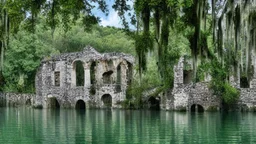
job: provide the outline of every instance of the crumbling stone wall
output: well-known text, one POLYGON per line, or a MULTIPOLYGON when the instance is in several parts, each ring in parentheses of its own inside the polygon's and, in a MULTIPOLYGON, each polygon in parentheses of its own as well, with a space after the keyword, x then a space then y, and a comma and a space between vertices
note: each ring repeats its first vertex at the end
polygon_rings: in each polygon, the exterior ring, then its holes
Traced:
POLYGON ((243 111, 256 111, 256 88, 241 88, 240 91, 240 97, 238 102, 239 108, 243 111))
POLYGON ((74 108, 78 100, 85 101, 87 109, 89 107, 104 108, 105 106, 102 100, 102 96, 106 94, 110 95, 112 99, 112 107, 117 108, 121 107, 120 102, 125 100, 126 91, 128 83, 131 79, 132 75, 132 66, 134 62, 134 58, 130 55, 122 53, 109 53, 101 54, 91 47, 87 46, 82 52, 68 53, 55 56, 49 58, 45 58, 41 63, 36 76, 36 93, 35 106, 41 106, 47 109, 47 104, 50 98, 55 98, 61 107, 66 108, 74 108), (76 71, 75 64, 77 61, 81 61, 83 65, 84 71, 84 86, 76 86, 76 71), (117 67, 120 66, 120 72, 121 82, 117 84, 117 67), (91 67, 92 63, 96 64, 93 70, 94 72, 94 81, 92 84, 91 67), (103 78, 105 73, 109 73, 108 82, 104 82, 103 78), (59 85, 56 85, 56 81, 59 81, 59 85), (58 79, 55 77, 59 75, 58 79))
POLYGON ((0 93, 0 107, 9 106, 26 106, 24 105, 31 106, 33 104, 35 96, 35 94, 29 94, 13 93, 0 93))
POLYGON ((178 63, 174 68, 174 86, 171 93, 167 98, 165 106, 166 111, 167 110, 190 110, 191 106, 195 104, 197 105, 201 105, 204 109, 204 110, 215 109, 219 109, 220 107, 220 98, 217 96, 213 95, 212 91, 208 88, 208 82, 202 82, 194 84, 193 83, 185 84, 183 83, 184 75, 183 70, 184 72, 184 59, 185 58, 181 57, 178 63))

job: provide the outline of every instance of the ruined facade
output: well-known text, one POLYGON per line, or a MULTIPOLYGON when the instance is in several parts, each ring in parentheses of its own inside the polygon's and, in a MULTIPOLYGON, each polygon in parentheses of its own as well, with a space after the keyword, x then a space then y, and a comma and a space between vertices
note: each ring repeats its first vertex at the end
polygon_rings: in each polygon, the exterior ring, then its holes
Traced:
POLYGON ((132 75, 132 70, 134 59, 131 55, 120 53, 107 53, 101 54, 91 47, 87 47, 81 52, 63 54, 43 59, 36 75, 36 93, 35 106, 38 107, 49 108, 53 107, 72 108, 104 108, 108 107, 117 108, 121 107, 121 102, 125 100, 126 92, 127 87, 131 81, 132 75))
MULTIPOLYGON (((213 95, 213 91, 209 87, 209 82, 211 79, 210 75, 207 75, 204 82, 192 83, 192 71, 185 70, 185 63, 184 57, 180 57, 178 64, 174 68, 174 86, 170 93, 162 97, 161 104, 161 109, 170 110, 182 110, 193 111, 196 109, 201 108, 204 110, 217 110, 221 109, 221 101, 220 96, 213 95)), ((230 84, 236 88, 240 91, 240 96, 238 101, 236 105, 236 110, 245 111, 256 111, 256 73, 255 69, 252 77, 247 83, 248 88, 243 86, 245 85, 239 82, 244 79, 240 78, 236 79, 231 75, 229 79, 230 84)), ((253 69, 255 66, 256 62, 252 62, 253 69)), ((236 77, 240 77, 240 73, 238 73, 236 77)))
POLYGON ((192 81, 192 71, 186 70, 184 70, 184 57, 181 57, 178 63, 174 68, 174 86, 171 92, 167 96, 164 101, 160 101, 163 103, 161 105, 162 109, 171 110, 176 110, 193 111, 200 110, 204 111, 205 110, 216 110, 220 109, 221 104, 220 97, 213 95, 213 93, 209 88, 208 86, 209 76, 207 76, 205 82, 202 82, 193 84, 192 81))

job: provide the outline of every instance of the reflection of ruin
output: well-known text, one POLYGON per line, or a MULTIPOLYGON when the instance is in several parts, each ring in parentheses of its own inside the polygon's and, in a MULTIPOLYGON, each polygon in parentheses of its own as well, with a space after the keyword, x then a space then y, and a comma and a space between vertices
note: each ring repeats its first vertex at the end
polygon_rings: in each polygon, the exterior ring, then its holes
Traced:
POLYGON ((104 108, 105 107, 120 107, 119 103, 125 99, 126 91, 127 87, 131 80, 132 74, 132 66, 134 62, 134 58, 130 55, 119 53, 109 53, 101 54, 92 48, 88 47, 81 52, 63 54, 49 58, 45 58, 42 62, 36 76, 36 96, 35 105, 47 108, 59 106, 65 108, 71 107, 75 108, 96 107, 104 108))

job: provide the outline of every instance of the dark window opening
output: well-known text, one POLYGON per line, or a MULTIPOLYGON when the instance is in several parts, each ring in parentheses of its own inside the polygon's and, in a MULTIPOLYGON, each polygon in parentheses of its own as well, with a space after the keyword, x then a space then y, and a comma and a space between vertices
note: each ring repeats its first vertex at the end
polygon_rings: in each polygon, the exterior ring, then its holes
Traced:
POLYGON ((240 78, 240 87, 243 88, 249 88, 249 82, 247 77, 243 76, 240 78))
POLYGON ((191 112, 204 112, 204 110, 203 106, 197 104, 193 104, 191 107, 191 112))
POLYGON ((84 71, 83 62, 81 61, 76 61, 75 64, 76 78, 76 86, 84 86, 84 71))
POLYGON ((111 107, 112 105, 112 98, 110 94, 104 94, 101 99, 103 102, 105 107, 111 107))
POLYGON ((91 66, 90 67, 90 78, 91 84, 95 84, 96 83, 95 74, 96 62, 92 62, 91 66))
POLYGON ((54 78, 55 86, 60 86, 60 72, 58 71, 59 72, 54 72, 54 78))
POLYGON ((111 76, 113 72, 114 71, 108 71, 104 73, 103 74, 103 83, 106 84, 111 84, 111 76))
POLYGON ((85 102, 82 100, 78 100, 75 107, 77 109, 85 109, 86 107, 85 106, 85 102))
POLYGON ((117 76, 116 87, 116 91, 119 92, 121 91, 121 85, 122 81, 121 76, 121 65, 119 64, 117 68, 117 76))
POLYGON ((193 75, 193 71, 191 70, 184 70, 183 73, 183 84, 188 84, 192 81, 193 75))

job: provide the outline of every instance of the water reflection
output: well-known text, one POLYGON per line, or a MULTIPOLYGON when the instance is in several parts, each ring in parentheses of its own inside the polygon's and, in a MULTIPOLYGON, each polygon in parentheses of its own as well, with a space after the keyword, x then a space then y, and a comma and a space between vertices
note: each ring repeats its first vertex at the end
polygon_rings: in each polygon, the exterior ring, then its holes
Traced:
POLYGON ((256 114, 252 113, 184 113, 159 111, 127 110, 66 110, 62 109, 50 110, 49 109, 39 110, 27 108, 0 108, 0 143, 16 143, 35 144, 66 143, 70 144, 89 143, 142 143, 146 144, 151 143, 216 143, 256 143, 256 122, 255 124, 256 114))

